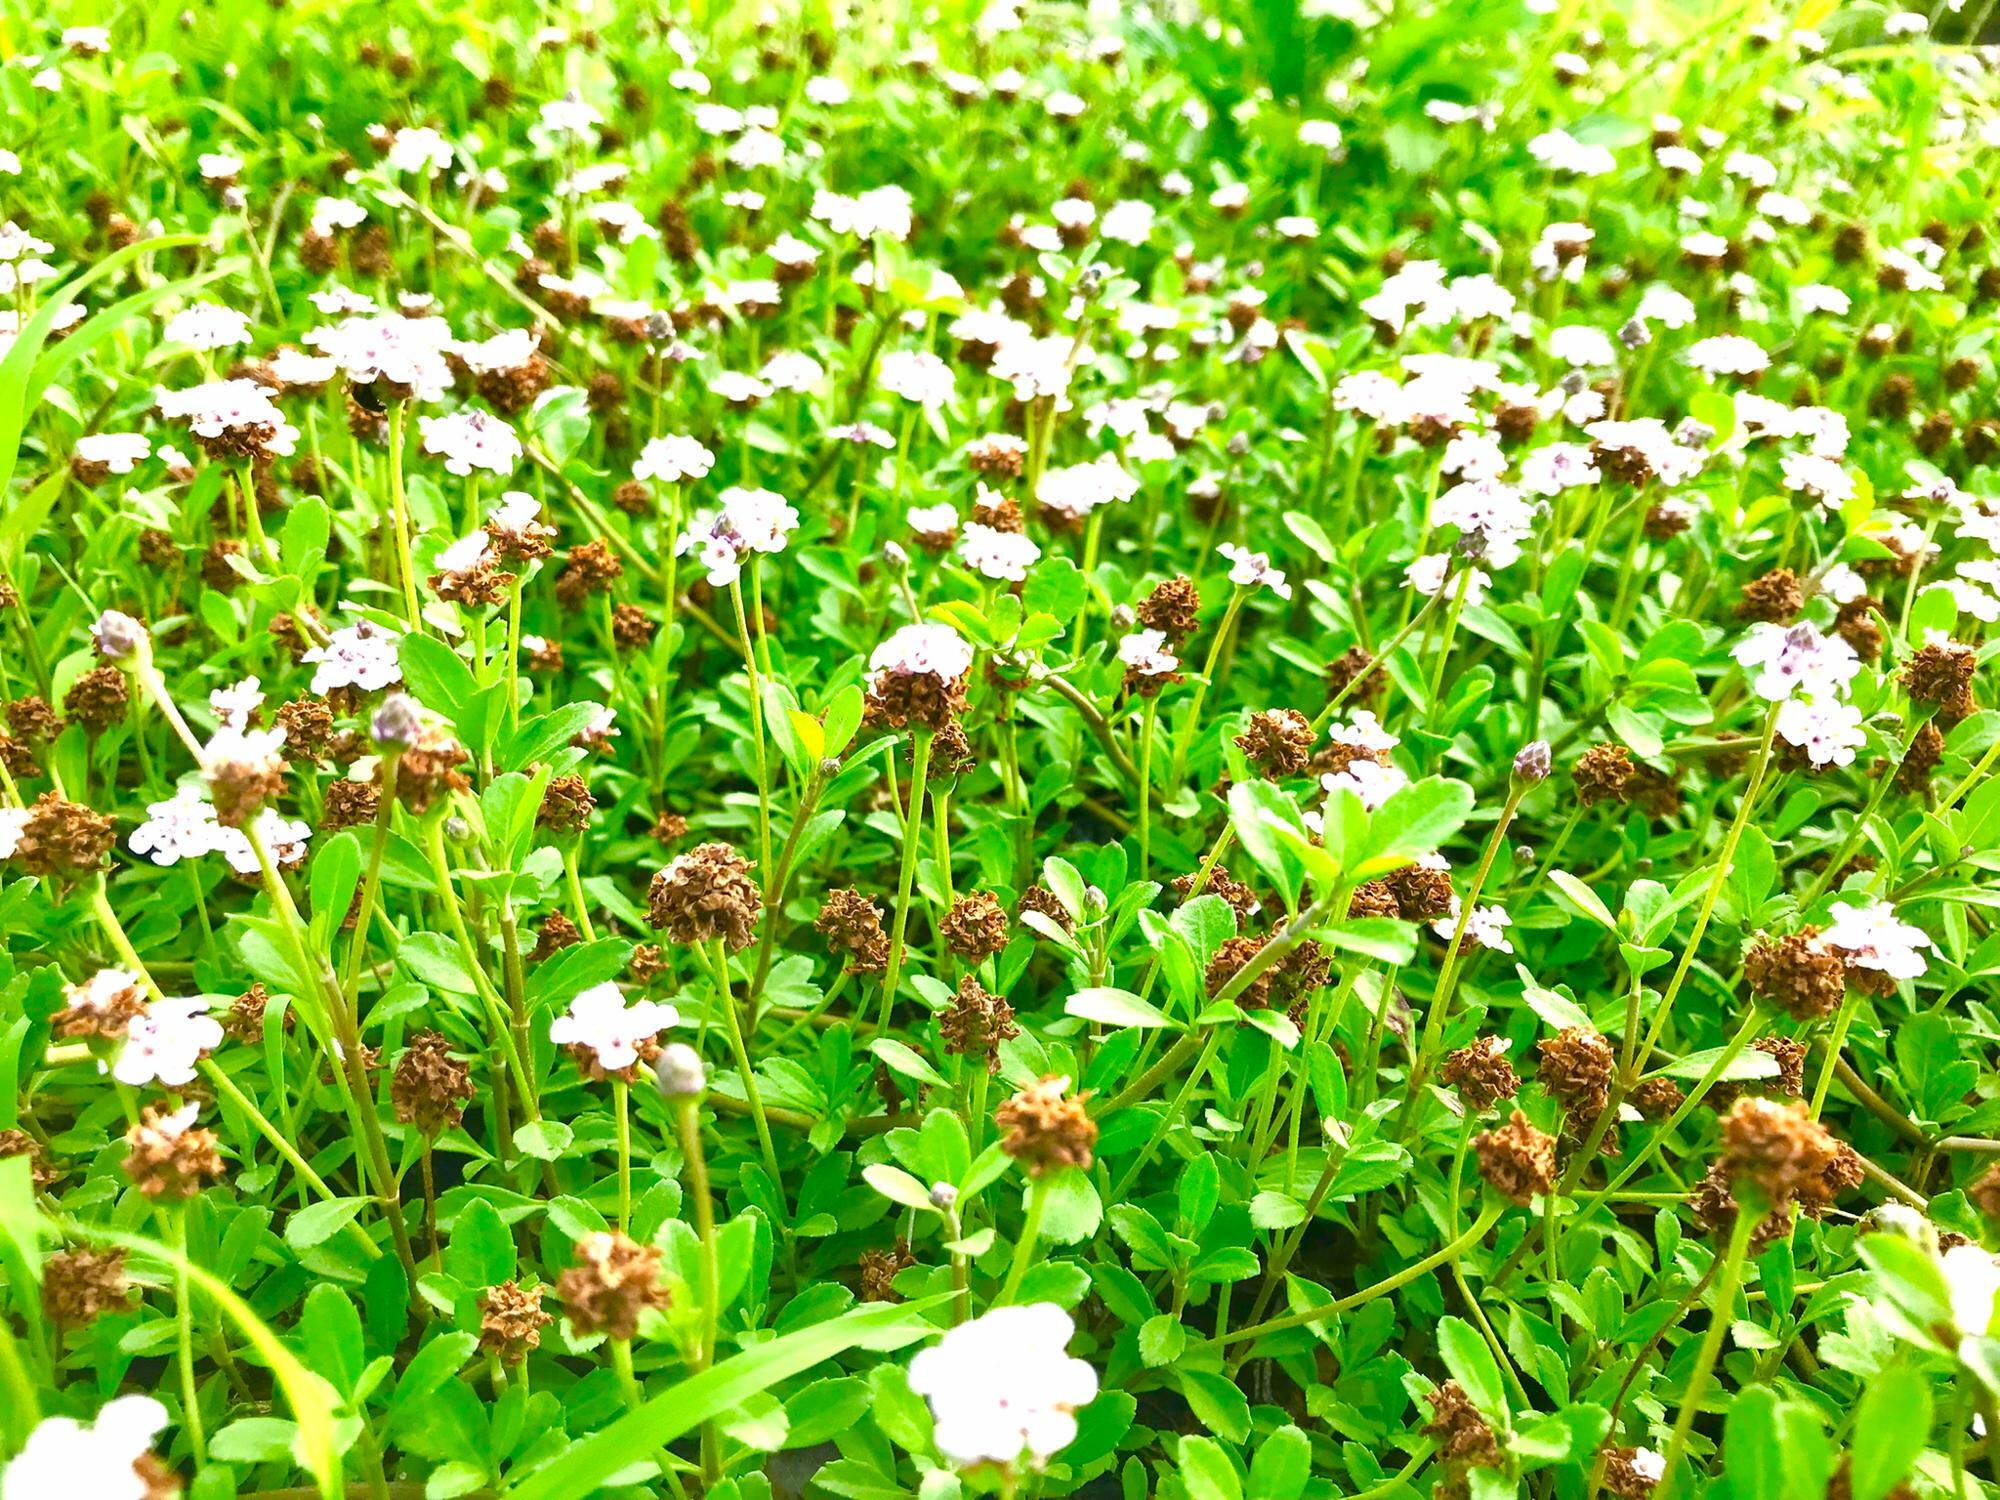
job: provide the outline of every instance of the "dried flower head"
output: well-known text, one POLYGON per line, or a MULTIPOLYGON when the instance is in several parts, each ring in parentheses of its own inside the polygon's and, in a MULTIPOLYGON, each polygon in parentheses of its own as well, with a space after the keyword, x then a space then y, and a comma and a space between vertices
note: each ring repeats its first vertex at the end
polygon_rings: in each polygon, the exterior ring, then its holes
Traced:
POLYGON ((1021 1162, 1032 1178, 1064 1166, 1090 1167, 1098 1132, 1096 1123, 1089 1117, 1083 1097, 1065 1097, 1072 1080, 1061 1076, 1048 1076, 1022 1089, 996 1109, 995 1121, 1004 1133, 1001 1145, 1008 1155, 1021 1162))
POLYGON ((603 1334, 615 1340, 630 1340, 636 1333, 642 1314, 649 1309, 665 1310, 672 1298, 661 1278, 661 1252, 653 1246, 639 1244, 619 1231, 600 1231, 585 1236, 576 1246, 577 1259, 560 1277, 555 1291, 572 1326, 582 1335, 603 1334))
POLYGON ((698 845, 655 874, 649 888, 649 924, 677 943, 701 945, 721 938, 733 952, 749 946, 762 904, 761 896, 749 873, 752 866, 727 844, 717 842, 698 845))

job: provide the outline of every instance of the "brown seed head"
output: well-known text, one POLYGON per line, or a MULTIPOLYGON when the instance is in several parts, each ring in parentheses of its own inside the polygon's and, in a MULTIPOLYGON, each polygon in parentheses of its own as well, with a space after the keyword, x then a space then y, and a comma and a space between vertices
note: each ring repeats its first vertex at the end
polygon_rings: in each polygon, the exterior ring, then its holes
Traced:
POLYGON ((1022 1162, 1030 1177, 1039 1177, 1062 1166, 1090 1167, 1098 1128, 1087 1112, 1083 1097, 1064 1097, 1071 1081, 1066 1077, 1049 1076, 1015 1094, 995 1111, 995 1121, 1004 1133, 1001 1145, 1008 1155, 1022 1162))
POLYGON ((663 1310, 670 1305, 670 1294, 661 1280, 661 1253, 656 1247, 637 1243, 619 1231, 601 1231, 588 1235, 576 1245, 577 1261, 560 1275, 556 1292, 574 1329, 585 1335, 603 1333, 616 1340, 630 1340, 636 1332, 641 1315, 648 1307, 663 1310))
POLYGON ((761 907, 761 896, 749 873, 752 866, 727 844, 717 842, 700 845, 680 856, 655 875, 649 889, 649 922, 655 929, 665 932, 671 940, 682 944, 705 943, 721 936, 733 952, 749 946, 761 907))

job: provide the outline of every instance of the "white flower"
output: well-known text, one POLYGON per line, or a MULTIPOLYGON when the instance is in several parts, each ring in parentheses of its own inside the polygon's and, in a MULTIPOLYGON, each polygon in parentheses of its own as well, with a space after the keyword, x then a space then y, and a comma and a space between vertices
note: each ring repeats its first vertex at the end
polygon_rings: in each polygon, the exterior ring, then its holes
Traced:
POLYGON ((199 996, 159 999, 129 1023, 124 1044, 112 1070, 114 1078, 125 1085, 138 1088, 156 1082, 168 1088, 181 1089, 193 1081, 200 1058, 220 1046, 224 1035, 222 1026, 207 1014, 206 1004, 199 996))
POLYGON ((1656 322, 1667 329, 1676 330, 1687 326, 1695 320, 1696 310, 1692 301, 1683 294, 1667 286, 1653 285, 1642 294, 1635 316, 1646 322, 1656 322))
MULTIPOLYGON (((1507 954, 1514 952, 1505 930, 1511 923, 1511 915, 1498 904, 1474 907, 1466 926, 1466 940, 1479 947, 1507 954)), ((1448 941, 1453 935, 1463 911, 1462 899, 1454 891, 1449 912, 1435 920, 1431 925, 1434 933, 1448 941)))
POLYGON ((634 466, 633 473, 636 479, 676 483, 705 477, 713 466, 715 455, 694 437, 676 434, 653 439, 647 442, 634 466))
POLYGON ((341 687, 353 687, 370 692, 401 681, 397 644, 399 635, 364 619, 351 626, 332 632, 326 645, 313 647, 303 654, 302 661, 318 665, 310 687, 313 694, 323 696, 341 687))
POLYGON ((502 419, 480 410, 467 410, 440 417, 420 417, 423 452, 444 457, 447 473, 467 477, 475 469, 504 476, 512 474, 522 455, 523 445, 512 427, 502 419))
POLYGON ((1099 227, 1099 234, 1106 239, 1134 246, 1144 244, 1150 237, 1158 215, 1151 204, 1138 200, 1120 200, 1105 211, 1099 227))
MULTIPOLYGON (((258 837, 274 864, 285 866, 293 865, 303 859, 312 829, 302 821, 285 818, 267 806, 259 812, 254 823, 258 837)), ((261 873, 262 864, 246 833, 241 829, 218 826, 216 831, 217 847, 233 870, 240 875, 254 877, 261 873)))
POLYGON ((1922 930, 1895 917, 1893 905, 1878 900, 1861 907, 1837 900, 1830 908, 1832 920, 1820 936, 1825 945, 1840 950, 1849 964, 1873 970, 1895 979, 1916 979, 1925 972, 1928 964, 1919 950, 1933 946, 1930 938, 1922 930))
POLYGON ((10 859, 15 854, 22 831, 29 816, 29 809, 17 807, 0 807, 0 859, 10 859))
POLYGON ((821 384, 825 374, 824 368, 814 357, 799 351, 782 351, 771 356, 760 372, 760 377, 771 389, 796 393, 809 392, 821 384))
POLYGON ((726 402, 737 405, 759 401, 771 394, 771 386, 761 378, 741 372, 718 370, 708 381, 709 389, 726 402))
POLYGON ((264 701, 259 678, 253 675, 224 688, 213 690, 209 699, 211 710, 223 725, 240 730, 248 727, 254 714, 264 701))
POLYGON ((1840 699, 1795 696, 1784 701, 1778 710, 1776 737, 1804 751, 1815 767, 1853 764, 1856 750, 1865 743, 1861 711, 1840 699))
POLYGON ((608 1073, 628 1067, 640 1060, 640 1044, 652 1040, 658 1033, 679 1023, 679 1013, 674 1006, 641 999, 628 1007, 617 983, 605 982, 584 990, 574 998, 567 1013, 551 1021, 550 1039, 560 1045, 577 1045, 591 1050, 599 1067, 608 1073))
POLYGON ((911 508, 905 519, 912 532, 921 537, 942 538, 949 539, 957 532, 958 514, 954 506, 947 502, 911 508))
POLYGON ((64 1416, 45 1418, 33 1429, 19 1454, 0 1473, 0 1500, 69 1500, 82 1496, 92 1500, 144 1500, 154 1492, 154 1483, 136 1467, 169 1419, 165 1407, 151 1396, 132 1395, 117 1397, 103 1406, 89 1425, 64 1416))
POLYGON ((1566 325, 1551 331, 1548 337, 1548 350, 1553 357, 1574 369, 1613 365, 1617 360, 1616 350, 1609 336, 1601 329, 1585 325, 1566 325))
POLYGON ((1953 1322, 1962 1338, 1984 1337, 1990 1333, 2000 1296, 2000 1261, 1976 1244, 1965 1244, 1947 1250, 1940 1258, 1940 1267, 1947 1287, 1953 1322))
POLYGON ((1075 1330, 1070 1315, 1052 1303, 1000 1307, 948 1331, 938 1344, 915 1355, 908 1370, 911 1389, 928 1399, 935 1420, 934 1437, 940 1452, 959 1465, 1027 1463, 1037 1468, 1075 1439, 1077 1428, 1074 1412, 1097 1396, 1099 1378, 1090 1364, 1067 1355, 1066 1347, 1075 1330))
POLYGON ((1716 335, 1698 341, 1688 349, 1685 356, 1688 363, 1712 377, 1718 375, 1746 376, 1758 373, 1768 368, 1770 362, 1768 354, 1752 340, 1740 335, 1716 335))
POLYGON ((75 456, 86 463, 101 463, 113 474, 128 474, 149 455, 151 448, 150 440, 139 434, 97 433, 79 438, 74 448, 75 456))
POLYGON ((570 93, 559 99, 547 100, 540 108, 540 126, 552 135, 586 137, 594 134, 603 117, 597 109, 570 93))
POLYGON ((964 527, 958 543, 959 556, 968 566, 986 578, 998 581, 1021 582, 1041 555, 1040 547, 1025 534, 1000 530, 977 522, 969 522, 964 527))
POLYGON ((1267 587, 1281 598, 1290 599, 1292 591, 1284 572, 1273 567, 1267 554, 1252 551, 1235 543, 1223 543, 1217 551, 1231 563, 1229 577, 1232 584, 1246 588, 1267 587))
POLYGON ((1781 456, 1780 465, 1786 488, 1806 493, 1818 499, 1827 510, 1837 511, 1856 493, 1853 478, 1837 460, 1809 453, 1788 453, 1781 456))
POLYGON ((195 351, 209 351, 246 343, 250 337, 250 318, 239 310, 208 303, 196 303, 182 310, 169 319, 163 331, 163 337, 168 343, 185 345, 195 351))
POLYGON ((132 851, 163 867, 170 867, 183 859, 198 858, 217 851, 220 829, 212 806, 196 787, 183 787, 169 800, 149 803, 147 820, 139 825, 128 839, 132 851))
POLYGON ((110 51, 110 32, 106 27, 85 25, 65 28, 60 37, 61 45, 67 50, 80 55, 104 55, 110 51))
POLYGON ((1119 642, 1118 653, 1119 659, 1129 672, 1142 676, 1168 676, 1178 671, 1179 660, 1166 646, 1166 636, 1162 631, 1149 629, 1126 634, 1119 642))
POLYGON ((940 624, 920 623, 901 627, 876 647, 870 658, 869 671, 878 681, 884 675, 930 675, 946 682, 955 681, 969 672, 974 660, 973 647, 952 627, 940 624))
POLYGON ((428 127, 414 127, 398 130, 395 134, 387 157, 390 168, 400 174, 423 173, 427 175, 448 168, 453 158, 452 146, 436 131, 428 127))
POLYGON ((161 391, 155 403, 164 419, 185 421, 197 437, 213 440, 226 438, 252 445, 276 456, 287 456, 294 450, 299 435, 261 385, 245 378, 210 382, 181 391, 161 391))
POLYGON ((1367 810, 1372 811, 1381 806, 1397 791, 1408 785, 1408 775, 1395 765, 1357 757, 1340 771, 1324 774, 1321 779, 1322 788, 1329 793, 1342 789, 1352 792, 1367 810))
POLYGON ((905 241, 911 232, 913 201, 908 191, 898 186, 885 186, 852 197, 821 190, 815 196, 810 212, 812 218, 826 224, 831 232, 866 240, 880 236, 905 241))
POLYGON ((411 390, 419 402, 437 401, 451 388, 453 376, 444 354, 455 345, 448 323, 440 317, 389 315, 350 315, 337 324, 306 331, 302 341, 333 359, 354 384, 367 385, 379 380, 411 390))
POLYGON ((1555 129, 1536 136, 1529 143, 1530 154, 1538 161, 1556 171, 1579 176, 1598 176, 1612 171, 1616 164, 1614 156, 1606 146, 1580 143, 1566 131, 1555 129))
POLYGON ((491 537, 482 529, 452 543, 438 553, 433 561, 437 571, 444 574, 462 573, 478 567, 491 553, 491 537))
POLYGON ((1843 638, 1823 636, 1814 625, 1804 621, 1790 627, 1761 621, 1753 626, 1730 654, 1747 673, 1753 672, 1752 691, 1769 702, 1780 703, 1799 691, 1837 695, 1859 671, 1860 663, 1854 650, 1843 638))
POLYGON ((883 356, 879 363, 877 382, 883 390, 932 410, 941 407, 951 400, 955 389, 955 373, 943 360, 929 353, 898 351, 883 356))
POLYGON ((851 97, 851 90, 844 81, 825 75, 818 75, 808 80, 803 93, 809 102, 824 107, 835 107, 847 103, 851 97))
POLYGON ((1049 469, 1042 475, 1036 490, 1036 499, 1040 504, 1072 518, 1082 518, 1102 504, 1128 501, 1138 492, 1139 482, 1124 470, 1113 456, 1107 453, 1088 463, 1049 469))
POLYGON ((140 976, 122 969, 107 968, 98 970, 83 984, 68 984, 64 986, 65 1010, 68 1015, 101 1023, 90 1028, 100 1034, 109 1034, 115 1018, 126 1013, 132 992, 139 990, 143 982, 140 976))

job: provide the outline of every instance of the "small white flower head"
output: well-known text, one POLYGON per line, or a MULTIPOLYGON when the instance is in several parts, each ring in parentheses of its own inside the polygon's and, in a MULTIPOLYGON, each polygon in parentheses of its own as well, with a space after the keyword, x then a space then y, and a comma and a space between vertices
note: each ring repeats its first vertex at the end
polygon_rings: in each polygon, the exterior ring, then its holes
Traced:
POLYGON ((1103 239, 1134 246, 1142 245, 1150 239, 1158 214, 1152 205, 1141 200, 1120 200, 1106 210, 1097 230, 1103 239))
POLYGON ((112 1071, 118 1081, 134 1088, 156 1083, 171 1089, 182 1089, 194 1080, 199 1061, 222 1043, 224 1032, 220 1024, 208 1015, 206 1004, 199 996, 158 999, 128 1025, 126 1039, 112 1071))
POLYGON ((1119 641, 1118 656, 1129 676, 1166 677, 1178 671, 1180 662, 1168 647, 1165 633, 1155 628, 1129 633, 1119 641))
POLYGON ((1866 739, 1861 711, 1840 698, 1826 695, 1799 695, 1786 699, 1779 707, 1775 736, 1803 752, 1815 768, 1851 765, 1866 739))
POLYGON ((349 627, 332 632, 326 645, 310 648, 300 660, 317 665, 310 690, 321 697, 343 686, 372 692, 402 680, 398 655, 398 634, 364 619, 349 627))
POLYGON ((1688 348, 1685 356, 1687 363, 1712 377, 1723 375, 1742 377, 1760 373, 1769 367, 1770 359, 1766 351, 1753 340, 1741 335, 1725 334, 1701 339, 1688 348))
POLYGON ((299 435, 262 385, 246 378, 210 382, 184 390, 160 392, 156 404, 161 415, 168 420, 184 421, 195 436, 216 451, 234 455, 259 450, 273 456, 287 456, 295 449, 299 435))
POLYGON ((229 686, 211 691, 209 700, 211 709, 220 724, 235 730, 247 729, 265 698, 259 678, 253 675, 229 686))
POLYGON ((567 1013, 552 1020, 549 1035, 555 1043, 589 1050, 598 1068, 608 1073, 628 1068, 640 1060, 643 1047, 661 1032, 679 1023, 679 1013, 674 1006, 642 999, 628 1006, 618 985, 610 981, 587 988, 573 999, 567 1013))
POLYGON ((663 1047, 653 1067, 656 1082, 662 1094, 670 1099, 692 1098, 703 1093, 708 1085, 705 1066, 698 1052, 686 1043, 669 1043, 663 1047))
POLYGON ((503 476, 511 475, 523 454, 523 445, 513 428, 503 420, 480 410, 468 410, 440 417, 420 417, 423 451, 444 458, 448 473, 466 477, 476 469, 503 476))
POLYGON ((184 345, 194 351, 206 352, 243 344, 250 339, 250 318, 239 310, 208 303, 197 303, 182 310, 169 319, 163 331, 166 343, 184 345))
POLYGON ((437 131, 428 127, 412 127, 399 130, 394 135, 387 157, 389 167, 398 174, 415 174, 432 175, 449 167, 453 159, 453 148, 437 131))
POLYGON ((1041 548, 1025 534, 1000 530, 978 522, 969 522, 964 527, 958 546, 959 556, 966 564, 983 577, 997 581, 1024 582, 1028 571, 1041 557, 1041 548))
POLYGON ((88 25, 66 27, 61 34, 60 42, 64 49, 78 56, 99 56, 108 54, 111 49, 110 34, 107 27, 88 25))
POLYGON ((652 439, 647 442, 634 466, 635 479, 674 483, 706 477, 713 467, 715 455, 694 437, 675 434, 652 439))
POLYGON ((126 1395, 106 1403, 89 1424, 64 1416, 45 1417, 31 1432, 21 1451, 0 1472, 0 1496, 7 1500, 53 1500, 87 1496, 91 1500, 144 1500, 156 1492, 153 1480, 138 1467, 149 1455, 154 1438, 169 1424, 165 1407, 151 1396, 126 1395))
MULTIPOLYGON (((1511 955, 1514 951, 1505 931, 1513 922, 1508 912, 1496 903, 1474 908, 1466 926, 1466 942, 1481 948, 1511 955)), ((1431 923, 1433 932, 1448 941, 1453 935, 1464 909, 1461 898, 1454 892, 1449 912, 1431 923)))
POLYGON ((220 830, 213 807, 197 787, 183 787, 170 799, 147 804, 148 817, 130 835, 129 848, 159 866, 170 867, 185 859, 199 858, 218 851, 220 830))
POLYGON ((984 1464, 1038 1468, 1074 1440, 1078 1429, 1074 1413, 1097 1396, 1098 1376, 1091 1366, 1065 1352, 1075 1327, 1069 1315, 1053 1303, 1000 1307, 948 1331, 938 1344, 915 1355, 908 1370, 911 1389, 928 1400, 935 1420, 934 1438, 940 1451, 954 1463, 967 1467, 984 1464))
POLYGON ((1114 457, 1108 453, 1091 462, 1049 469, 1041 476, 1035 495, 1039 504, 1074 520, 1080 520, 1100 505, 1128 501, 1138 492, 1139 482, 1122 468, 1114 457))
POLYGON ((1268 588, 1280 598, 1290 599, 1292 591, 1284 572, 1273 567, 1268 556, 1233 543, 1224 543, 1216 549, 1231 565, 1229 576, 1231 583, 1242 588, 1268 588))
POLYGON ((941 408, 952 399, 955 389, 955 374, 949 365, 935 355, 918 352, 898 351, 883 356, 879 363, 877 381, 883 390, 929 409, 941 408))
POLYGON ((1920 950, 1933 946, 1930 938, 1921 929, 1898 918, 1891 903, 1876 900, 1862 907, 1838 900, 1830 908, 1832 920, 1820 936, 1823 944, 1840 951, 1849 965, 1870 969, 1896 979, 1917 979, 1926 971, 1927 963, 1920 950))
POLYGON ((1751 690, 1768 702, 1781 703, 1800 691, 1834 698, 1857 673, 1861 664, 1853 648, 1840 636, 1826 637, 1808 621, 1788 626, 1766 622, 1755 623, 1730 654, 1752 677, 1751 690))
POLYGON ((970 671, 974 658, 974 648, 951 626, 932 623, 919 623, 901 627, 876 647, 870 658, 869 672, 878 681, 886 675, 914 676, 929 675, 948 683, 963 677, 970 671))

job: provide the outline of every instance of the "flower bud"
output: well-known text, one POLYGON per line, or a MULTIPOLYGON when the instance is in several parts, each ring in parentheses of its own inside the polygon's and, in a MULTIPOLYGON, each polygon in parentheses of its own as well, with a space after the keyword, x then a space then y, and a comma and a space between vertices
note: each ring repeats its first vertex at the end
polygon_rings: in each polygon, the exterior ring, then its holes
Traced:
POLYGON ((423 728, 420 710, 417 702, 406 694, 392 692, 378 707, 371 721, 371 733, 376 743, 386 749, 402 750, 415 743, 420 736, 423 728))
POLYGON ((958 1190, 950 1183, 938 1182, 931 1187, 929 1195, 932 1205, 942 1212, 949 1212, 954 1208, 958 1199, 958 1190))
POLYGON ((662 1094, 670 1099, 690 1098, 701 1095, 706 1089, 705 1065, 694 1048, 684 1043, 671 1043, 664 1048, 653 1065, 656 1081, 662 1094))
POLYGON ((1536 785, 1550 776, 1552 765, 1552 748, 1546 740, 1536 740, 1522 747, 1513 761, 1513 775, 1516 781, 1524 785, 1536 785))
POLYGON ((149 637, 145 625, 131 616, 117 610, 104 610, 92 625, 91 634, 98 655, 107 661, 121 664, 130 661, 149 645, 149 637))

